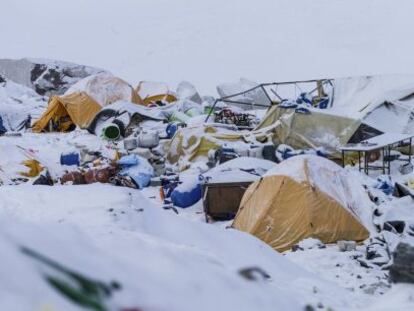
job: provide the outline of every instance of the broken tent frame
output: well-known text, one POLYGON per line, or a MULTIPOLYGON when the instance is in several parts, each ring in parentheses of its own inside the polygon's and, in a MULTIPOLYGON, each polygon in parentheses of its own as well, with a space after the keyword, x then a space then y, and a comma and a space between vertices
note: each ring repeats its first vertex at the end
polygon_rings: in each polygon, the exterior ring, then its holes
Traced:
POLYGON ((331 87, 331 96, 329 100, 329 105, 332 105, 334 96, 333 79, 321 79, 317 80, 311 80, 297 81, 283 82, 263 83, 244 91, 216 99, 208 115, 205 120, 206 123, 219 102, 244 106, 250 106, 252 110, 256 107, 262 107, 266 108, 276 104, 278 104, 284 100, 296 98, 302 93, 310 94, 320 98, 324 97, 325 93, 325 87, 331 87), (251 95, 257 97, 257 94, 266 100, 263 102, 257 103, 251 95))

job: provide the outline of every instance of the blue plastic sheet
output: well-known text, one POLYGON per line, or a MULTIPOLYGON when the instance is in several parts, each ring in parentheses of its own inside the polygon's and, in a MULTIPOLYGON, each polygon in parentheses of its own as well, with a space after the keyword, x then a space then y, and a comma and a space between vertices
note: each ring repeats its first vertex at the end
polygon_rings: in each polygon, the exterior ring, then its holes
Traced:
POLYGON ((118 160, 118 164, 121 165, 122 169, 119 175, 131 177, 140 189, 149 186, 151 178, 154 174, 154 170, 147 160, 143 158, 136 155, 127 155, 118 160))

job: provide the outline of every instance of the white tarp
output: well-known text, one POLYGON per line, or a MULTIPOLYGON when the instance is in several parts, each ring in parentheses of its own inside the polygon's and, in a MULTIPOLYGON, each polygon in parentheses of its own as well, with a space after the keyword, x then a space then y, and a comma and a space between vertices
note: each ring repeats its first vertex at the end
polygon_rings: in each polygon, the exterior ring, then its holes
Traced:
POLYGON ((334 79, 334 85, 333 102, 332 110, 354 117, 360 117, 377 106, 385 101, 393 101, 401 99, 414 92, 414 75, 382 75, 378 76, 367 76, 343 78, 334 79))

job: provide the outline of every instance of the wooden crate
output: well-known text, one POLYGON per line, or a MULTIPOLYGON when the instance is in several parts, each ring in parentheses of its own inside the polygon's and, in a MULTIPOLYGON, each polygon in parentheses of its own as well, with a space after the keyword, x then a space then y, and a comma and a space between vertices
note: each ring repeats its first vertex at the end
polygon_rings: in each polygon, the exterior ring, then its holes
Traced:
POLYGON ((215 220, 230 220, 234 218, 237 213, 242 198, 246 190, 252 182, 229 182, 227 183, 207 183, 203 185, 203 201, 204 211, 206 215, 206 221, 209 217, 215 220))

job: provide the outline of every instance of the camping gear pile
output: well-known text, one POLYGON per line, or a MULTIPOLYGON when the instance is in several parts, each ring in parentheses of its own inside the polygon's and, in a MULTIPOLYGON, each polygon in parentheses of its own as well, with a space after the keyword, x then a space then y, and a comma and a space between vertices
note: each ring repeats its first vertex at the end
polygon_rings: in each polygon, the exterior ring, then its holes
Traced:
MULTIPOLYGON (((359 101, 347 113, 343 112, 346 89, 353 91, 358 99, 357 91, 342 80, 304 81, 307 86, 296 91, 299 82, 294 82, 295 94, 288 95, 282 89, 286 84, 258 85, 242 79, 239 83, 218 86, 220 100, 200 95, 193 85, 183 81, 174 92, 163 83, 143 81, 135 88, 126 82, 106 72, 99 72, 88 76, 67 87, 65 92, 51 97, 48 106, 32 128, 34 133, 71 132, 91 133, 112 152, 111 156, 102 153, 102 149, 83 146, 60 155, 60 174, 52 173, 50 165, 34 157, 27 159, 21 163, 28 169, 21 172, 18 183, 30 181, 36 184, 87 184, 97 182, 142 189, 151 185, 160 186, 159 196, 166 208, 174 207, 187 208, 193 206, 202 199, 207 220, 235 220, 232 227, 255 234, 278 250, 286 250, 307 237, 319 238, 323 243, 332 243, 341 240, 361 241, 367 238, 369 230, 366 219, 360 219, 358 212, 362 209, 355 201, 365 202, 365 209, 372 204, 371 199, 377 203, 383 199, 379 192, 388 197, 398 189, 386 176, 378 177, 376 184, 368 186, 376 191, 365 191, 362 185, 351 187, 347 173, 329 160, 339 162, 341 146, 374 137, 390 130, 374 122, 385 115, 398 116, 409 107, 409 91, 393 92, 387 97, 376 96, 375 102, 361 110, 359 101), (330 226, 328 221, 320 223, 312 218, 324 219, 326 214, 333 215, 335 226, 330 226), (278 220, 288 218, 283 224, 289 228, 269 223, 270 219, 278 220), (276 164, 280 163, 273 176, 264 173, 276 164), (274 229, 292 232, 292 236, 282 235, 274 229), (221 197, 231 198, 231 204, 223 204, 221 197), (313 170, 321 164, 326 168, 317 173, 313 170), (284 168, 293 163, 292 171, 284 172, 284 168), (295 214, 289 214, 292 203, 296 208, 295 214), (262 198, 268 198, 265 204, 258 203, 262 198), (323 190, 326 184, 331 184, 333 188, 323 190), (238 161, 244 165, 233 166, 238 161), (268 86, 276 86, 269 92, 268 86), (312 224, 310 228, 305 226, 308 222, 312 224), (303 203, 299 198, 303 192, 303 203), (316 83, 316 88, 308 84, 316 83), (357 199, 350 201, 355 194, 357 199)), ((409 167, 399 169, 407 174, 407 180, 400 185, 410 194, 409 167)), ((392 152, 394 162, 403 159, 405 150, 401 148, 392 152)), ((392 131, 411 131, 411 126, 408 119, 406 125, 392 131)), ((372 162, 379 161, 381 156, 378 152, 367 158, 372 162)), ((352 155, 350 163, 356 163, 357 155, 352 155)), ((0 124, 0 134, 8 130, 0 124)))
MULTIPOLYGON (((344 113, 347 81, 333 81, 333 87, 338 89, 334 97, 331 89, 327 88, 315 95, 312 89, 296 92, 293 96, 282 95, 280 88, 266 94, 265 86, 243 83, 254 90, 244 94, 237 86, 227 85, 219 87, 223 101, 200 95, 192 84, 184 82, 174 92, 162 83, 143 81, 135 88, 126 82, 107 73, 96 73, 68 87, 65 92, 52 95, 46 108, 44 100, 36 99, 38 115, 33 116, 34 123, 31 130, 25 128, 30 121, 25 114, 19 112, 16 118, 0 115, 0 170, 0 185, 32 184, 50 186, 64 185, 65 190, 75 189, 71 185, 87 185, 101 183, 122 187, 131 195, 142 194, 154 202, 159 211, 204 222, 245 232, 255 236, 279 252, 301 252, 313 254, 327 250, 346 256, 361 268, 385 272, 390 269, 393 283, 405 278, 398 274, 399 267, 410 271, 412 250, 405 245, 413 245, 414 221, 412 215, 414 191, 414 177, 406 146, 398 146, 386 154, 391 164, 392 175, 365 176, 357 170, 357 164, 361 156, 356 152, 350 154, 344 168, 338 165, 343 145, 362 141, 389 132, 411 133, 414 128, 409 117, 411 110, 411 91, 407 90, 373 98, 363 106, 360 99, 344 113), (13 144, 20 153, 11 148, 2 148, 13 144), (383 121, 390 116, 391 124, 383 121)), ((103 306, 106 301, 79 295, 75 281, 74 286, 59 286, 62 295, 73 293, 82 300, 92 298, 103 306)), ((382 152, 372 151, 365 160, 372 164, 383 161, 382 152)), ((139 206, 133 206, 134 213, 143 211, 139 206)), ((31 257, 39 259, 39 254, 32 252, 31 257)), ((0 82, 12 89, 13 84, 0 82)), ((120 214, 110 212, 115 219, 120 214)))
POLYGON ((235 124, 238 128, 253 129, 257 122, 257 121, 254 115, 247 113, 233 111, 230 107, 226 107, 214 112, 214 122, 218 123, 229 124, 235 124))

